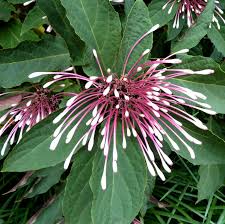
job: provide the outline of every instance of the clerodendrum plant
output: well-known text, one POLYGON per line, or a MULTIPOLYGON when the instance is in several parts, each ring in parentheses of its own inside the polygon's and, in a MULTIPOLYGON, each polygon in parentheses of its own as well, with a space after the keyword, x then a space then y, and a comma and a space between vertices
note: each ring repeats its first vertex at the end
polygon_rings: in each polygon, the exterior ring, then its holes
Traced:
POLYGON ((126 149, 127 143, 127 137, 134 136, 138 142, 147 164, 150 173, 154 176, 158 174, 162 180, 166 179, 156 163, 155 155, 158 154, 163 167, 167 172, 171 172, 170 167, 173 163, 163 150, 163 141, 165 137, 171 144, 175 150, 179 150, 177 141, 181 142, 187 149, 194 160, 195 156, 193 149, 188 145, 187 141, 197 144, 201 144, 201 142, 193 137, 184 130, 181 122, 176 119, 179 117, 188 121, 200 128, 206 130, 207 128, 200 120, 185 111, 181 106, 193 108, 197 109, 209 114, 215 114, 210 105, 198 101, 198 99, 206 99, 206 96, 202 94, 169 82, 171 79, 193 74, 199 74, 206 75, 215 72, 209 69, 200 71, 194 71, 187 69, 164 68, 164 65, 177 64, 183 62, 179 59, 173 58, 174 54, 188 53, 187 49, 182 50, 162 59, 153 60, 149 60, 142 64, 140 63, 144 56, 151 52, 147 48, 128 71, 127 66, 129 60, 135 47, 148 35, 157 29, 160 25, 156 25, 146 33, 133 45, 124 62, 122 74, 116 74, 109 69, 105 74, 103 70, 95 49, 93 53, 100 70, 101 75, 88 77, 82 75, 64 72, 37 72, 33 73, 28 77, 33 78, 38 76, 50 74, 55 75, 53 80, 45 84, 45 88, 56 82, 66 79, 77 79, 86 81, 85 90, 79 93, 70 93, 74 96, 68 100, 65 110, 56 117, 53 122, 58 123, 63 120, 54 133, 54 139, 50 146, 50 150, 55 150, 63 134, 69 129, 66 139, 66 143, 70 142, 84 119, 90 117, 87 123, 89 130, 82 135, 78 142, 74 145, 70 154, 66 160, 64 166, 66 170, 70 163, 71 159, 79 144, 88 145, 88 151, 92 150, 94 143, 95 136, 98 126, 102 128, 101 134, 102 138, 100 147, 103 151, 105 157, 105 161, 101 183, 102 189, 106 189, 106 169, 109 154, 112 148, 112 163, 113 171, 117 173, 117 144, 122 144, 123 148, 126 149), (117 131, 122 133, 122 142, 117 142, 117 131), (154 150, 149 144, 154 144, 154 150), (172 133, 173 137, 169 134, 172 133))
POLYGON ((5 123, 0 130, 0 137, 10 128, 12 128, 1 150, 1 155, 4 156, 7 146, 9 142, 11 146, 16 140, 16 144, 18 144, 22 138, 24 132, 28 132, 32 127, 48 116, 53 112, 57 110, 61 98, 61 94, 54 94, 48 89, 41 88, 37 87, 35 92, 14 92, 4 93, 0 95, 2 97, 12 96, 17 96, 18 102, 11 104, 10 108, 0 119, 0 123, 5 123), (17 134, 19 135, 17 139, 17 134))
MULTIPOLYGON (((186 16, 187 20, 187 23, 188 27, 189 27, 194 24, 195 20, 194 16, 195 17, 201 15, 201 14, 204 10, 208 2, 207 0, 167 0, 167 2, 163 7, 164 10, 171 2, 171 5, 168 12, 170 14, 175 4, 178 3, 178 9, 176 13, 174 22, 173 27, 175 28, 179 28, 180 21, 180 17, 185 18, 186 16)), ((220 3, 219 0, 214 0, 215 4, 215 8, 213 17, 212 18, 212 22, 214 22, 218 25, 217 26, 219 30, 220 28, 219 20, 222 20, 223 23, 225 23, 225 19, 222 17, 223 13, 223 12, 220 7, 220 3)))

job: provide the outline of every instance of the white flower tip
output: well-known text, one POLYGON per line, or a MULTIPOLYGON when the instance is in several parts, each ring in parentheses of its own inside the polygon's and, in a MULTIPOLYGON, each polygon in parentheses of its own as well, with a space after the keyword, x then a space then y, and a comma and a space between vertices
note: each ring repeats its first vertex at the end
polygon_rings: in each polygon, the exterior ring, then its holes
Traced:
POLYGON ((183 49, 179 51, 174 54, 182 54, 190 52, 189 51, 189 49, 183 49))
POLYGON ((54 83, 54 81, 50 81, 46 83, 43 85, 43 88, 47 88, 54 83))
POLYGON ((103 96, 105 96, 109 93, 110 89, 110 86, 108 86, 103 92, 103 96))
POLYGON ((93 54, 96 59, 97 57, 97 53, 95 49, 91 50, 93 51, 93 54))
POLYGON ((106 190, 106 175, 103 174, 101 181, 101 184, 102 190, 106 190))
POLYGON ((88 81, 85 85, 85 89, 88 89, 92 86, 93 82, 94 81, 88 81))
POLYGON ((71 98, 67 101, 66 106, 68 107, 72 105, 74 101, 77 97, 78 96, 75 96, 71 98))
POLYGON ((119 98, 119 93, 117 89, 114 89, 114 94, 116 98, 119 98))
POLYGON ((142 56, 144 56, 150 52, 150 49, 146 49, 142 54, 142 56))
POLYGON ((118 169, 117 162, 115 159, 112 163, 113 168, 113 172, 116 173, 117 173, 118 169))
POLYGON ((96 80, 98 77, 96 76, 91 76, 88 78, 92 81, 96 80))
POLYGON ((159 28, 161 26, 158 24, 154 25, 147 33, 149 34, 153 32, 159 28))
POLYGON ((142 67, 138 67, 137 69, 137 73, 138 72, 142 71, 142 67))
POLYGON ((196 71, 195 70, 195 74, 199 74, 206 75, 213 74, 214 72, 214 70, 210 69, 204 69, 206 70, 196 71))
POLYGON ((111 73, 111 69, 109 67, 107 70, 108 75, 109 74, 111 73))
POLYGON ((65 160, 64 165, 64 169, 67 170, 70 164, 71 158, 71 156, 70 156, 65 160))
POLYGON ((111 75, 107 77, 106 81, 107 83, 111 83, 113 79, 113 76, 111 75))
POLYGON ((125 113, 125 117, 129 117, 129 113, 126 109, 125 113))
POLYGON ((54 79, 58 79, 64 76, 62 75, 56 75, 52 78, 54 79))
POLYGON ((33 78, 37 77, 48 74, 52 74, 49 72, 33 72, 35 73, 30 73, 32 74, 28 75, 29 78, 33 78))

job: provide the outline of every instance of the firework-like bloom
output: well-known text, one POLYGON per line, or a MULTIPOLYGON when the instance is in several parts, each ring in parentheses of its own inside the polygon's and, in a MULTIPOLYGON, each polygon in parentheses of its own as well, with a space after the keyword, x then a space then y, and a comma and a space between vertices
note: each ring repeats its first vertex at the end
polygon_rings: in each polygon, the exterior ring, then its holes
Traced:
MULTIPOLYGON (((33 126, 53 112, 57 109, 62 94, 53 94, 50 90, 42 88, 37 88, 36 92, 20 92, 17 94, 19 101, 11 105, 10 109, 0 118, 0 123, 4 123, 0 130, 0 138, 8 129, 12 128, 1 150, 1 155, 3 155, 9 142, 11 146, 16 140, 16 145, 21 140, 23 133, 29 131, 33 126), (18 133, 18 138, 17 136, 18 133)), ((8 93, 1 94, 2 98, 8 95, 16 94, 12 92, 8 93)))
MULTIPOLYGON (((184 130, 181 123, 174 117, 179 117, 192 123, 202 129, 208 129, 200 120, 184 111, 181 106, 183 106, 197 109, 209 114, 216 114, 210 109, 210 105, 198 101, 198 99, 206 99, 206 97, 202 94, 169 82, 170 79, 192 74, 201 74, 206 75, 214 72, 210 69, 199 71, 194 71, 187 69, 172 69, 161 66, 181 63, 180 59, 173 58, 174 54, 162 59, 150 60, 142 64, 139 63, 150 51, 149 49, 145 50, 138 59, 128 71, 127 67, 128 61, 134 49, 140 42, 145 37, 160 26, 156 25, 139 39, 131 49, 125 61, 122 74, 119 76, 108 69, 107 74, 103 73, 96 51, 93 49, 93 53, 101 72, 101 76, 86 77, 78 74, 63 72, 37 72, 30 75, 30 78, 48 74, 54 74, 54 80, 46 83, 45 88, 58 81, 66 79, 77 79, 86 81, 85 90, 73 96, 67 103, 65 110, 54 119, 53 123, 59 123, 63 118, 63 121, 55 131, 53 140, 50 147, 51 151, 55 149, 63 134, 67 130, 66 144, 70 142, 75 134, 81 123, 85 118, 91 117, 86 124, 90 128, 83 135, 74 147, 65 162, 64 168, 67 169, 73 155, 79 144, 88 145, 88 150, 91 151, 93 147, 95 134, 98 127, 101 126, 102 141, 100 147, 103 151, 105 157, 105 161, 101 183, 103 189, 106 189, 106 170, 109 153, 112 151, 112 161, 113 171, 117 173, 117 144, 122 145, 125 150, 127 146, 127 137, 133 135, 136 139, 145 158, 150 173, 154 176, 158 174, 162 180, 166 179, 156 163, 155 156, 157 153, 161 161, 162 167, 168 172, 172 171, 169 166, 173 163, 163 150, 163 142, 164 138, 168 140, 175 150, 180 150, 176 141, 182 142, 194 160, 195 156, 194 152, 187 142, 201 144, 201 142, 193 137, 184 130), (122 142, 117 142, 116 132, 122 133, 122 142), (149 142, 153 143, 155 148, 150 147, 149 142)), ((177 54, 189 52, 186 49, 175 53, 177 54)))
MULTIPOLYGON (((189 28, 195 21, 195 17, 198 17, 204 10, 206 6, 208 1, 206 0, 167 0, 167 2, 163 7, 164 10, 171 2, 171 5, 168 12, 169 14, 171 13, 174 6, 177 2, 179 4, 177 12, 175 16, 173 27, 175 28, 179 28, 180 18, 180 17, 185 18, 186 16, 187 20, 187 24, 189 28)), ((214 0, 215 4, 215 8, 214 13, 212 20, 213 23, 214 21, 217 25, 218 29, 220 29, 219 19, 220 21, 221 19, 224 24, 225 22, 225 20, 222 15, 224 14, 220 7, 220 3, 219 0, 214 0)))

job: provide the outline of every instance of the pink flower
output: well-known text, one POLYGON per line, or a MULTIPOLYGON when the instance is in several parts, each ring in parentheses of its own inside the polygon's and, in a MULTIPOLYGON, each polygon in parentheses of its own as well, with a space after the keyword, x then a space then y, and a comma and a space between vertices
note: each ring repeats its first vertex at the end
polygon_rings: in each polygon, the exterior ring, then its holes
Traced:
POLYGON ((174 118, 174 116, 187 120, 202 129, 208 129, 200 120, 183 110, 181 106, 183 106, 197 109, 209 114, 216 114, 211 110, 209 105, 198 100, 207 98, 202 94, 180 86, 170 82, 170 79, 192 74, 201 74, 206 75, 215 72, 209 69, 200 71, 194 71, 187 69, 180 69, 166 68, 161 66, 181 63, 180 59, 173 58, 174 55, 188 52, 187 48, 162 59, 150 60, 141 65, 140 60, 151 51, 147 48, 128 71, 127 67, 128 61, 134 49, 140 42, 145 37, 160 26, 156 25, 141 37, 134 45, 131 49, 125 61, 122 74, 120 76, 108 69, 107 74, 103 72, 95 49, 93 52, 100 70, 101 76, 86 77, 82 75, 64 72, 40 72, 34 73, 29 76, 31 78, 42 75, 51 74, 55 75, 54 80, 45 84, 48 86, 63 79, 77 79, 86 81, 85 90, 74 95, 67 103, 65 110, 55 118, 54 123, 62 122, 55 131, 54 136, 50 149, 55 149, 63 134, 67 130, 69 131, 66 138, 66 143, 70 142, 85 117, 90 117, 87 123, 89 130, 83 134, 83 135, 73 148, 64 165, 66 170, 75 151, 80 144, 87 145, 88 152, 92 150, 94 143, 94 138, 98 127, 102 128, 101 134, 102 140, 100 147, 103 151, 105 158, 105 163, 101 183, 103 189, 106 189, 106 170, 109 153, 112 153, 113 160, 112 165, 114 172, 117 172, 117 162, 118 158, 117 149, 118 143, 126 150, 128 138, 132 135, 136 138, 145 159, 150 173, 154 176, 158 174, 162 180, 166 179, 156 163, 155 155, 158 154, 161 161, 162 166, 167 172, 171 172, 170 167, 173 163, 163 150, 163 140, 167 139, 171 144, 175 150, 180 150, 176 141, 182 142, 194 160, 195 156, 194 151, 188 144, 189 141, 198 144, 202 143, 193 137, 184 130, 181 122, 174 118), (122 133, 122 142, 117 142, 116 132, 122 133), (155 148, 150 147, 149 142, 153 143, 155 148), (178 131, 183 137, 177 135, 178 131))
MULTIPOLYGON (((185 18, 183 17, 187 17, 187 24, 189 28, 195 22, 195 18, 196 16, 198 17, 204 10, 207 4, 207 0, 167 0, 167 2, 163 7, 164 10, 168 5, 168 4, 172 3, 169 9, 168 14, 170 14, 175 4, 177 3, 179 4, 177 12, 175 18, 173 26, 175 28, 179 28, 179 23, 180 17, 185 18)), ((220 29, 219 19, 221 19, 223 23, 225 23, 225 19, 222 17, 223 13, 223 12, 220 7, 220 3, 219 0, 214 0, 215 4, 215 8, 213 18, 212 17, 212 22, 215 22, 217 25, 218 29, 220 29)))
MULTIPOLYGON (((13 127, 12 128, 5 142, 1 151, 1 155, 4 155, 8 142, 11 146, 15 141, 17 134, 19 134, 16 144, 18 144, 22 137, 23 133, 29 131, 33 126, 53 112, 58 108, 59 101, 61 97, 60 94, 52 94, 50 90, 41 88, 37 88, 35 92, 19 92, 16 96, 20 99, 15 103, 10 105, 10 109, 0 118, 0 123, 5 123, 0 130, 0 138, 9 128, 13 127)), ((9 93, 5 93, 1 94, 2 97, 6 95, 16 94, 11 92, 9 93)))

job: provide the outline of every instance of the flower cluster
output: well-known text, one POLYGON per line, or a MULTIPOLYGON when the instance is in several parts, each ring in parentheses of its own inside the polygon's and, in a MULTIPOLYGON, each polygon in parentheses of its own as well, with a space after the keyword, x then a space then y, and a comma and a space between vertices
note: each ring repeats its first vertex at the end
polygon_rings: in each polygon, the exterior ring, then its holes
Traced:
MULTIPOLYGON (((185 18, 186 15, 187 20, 187 24, 189 28, 195 22, 195 18, 193 17, 199 16, 204 10, 207 4, 207 0, 167 0, 167 2, 163 7, 164 10, 171 2, 171 5, 168 12, 169 14, 171 13, 174 6, 177 2, 179 4, 178 9, 176 13, 174 22, 173 27, 175 28, 179 28, 180 21, 180 17, 185 18)), ((219 0, 214 0, 215 4, 215 8, 214 13, 212 20, 213 23, 214 21, 217 25, 218 29, 220 29, 219 19, 222 20, 223 23, 225 23, 225 20, 222 15, 223 15, 223 12, 220 7, 220 3, 219 0)))
POLYGON ((145 37, 160 26, 156 25, 141 37, 134 45, 131 49, 125 61, 121 75, 114 73, 108 68, 107 74, 103 72, 97 53, 94 49, 93 53, 100 70, 100 76, 96 76, 86 77, 78 74, 63 72, 39 72, 33 73, 28 77, 33 78, 42 75, 50 74, 54 75, 54 79, 44 85, 47 87, 56 82, 66 79, 77 79, 86 81, 85 90, 79 93, 72 93, 75 95, 68 100, 65 110, 54 119, 54 123, 62 122, 56 129, 54 133, 54 138, 49 149, 54 150, 65 132, 68 131, 66 138, 66 143, 70 142, 84 119, 89 118, 86 124, 89 128, 75 145, 65 162, 64 168, 67 169, 73 155, 80 144, 87 145, 90 152, 94 144, 95 135, 99 127, 101 127, 102 140, 100 146, 103 151, 105 161, 101 183, 102 188, 106 190, 106 171, 109 154, 112 153, 112 163, 113 171, 117 173, 117 164, 118 156, 117 149, 120 144, 125 150, 127 146, 127 139, 133 135, 136 139, 144 156, 149 171, 154 177, 157 173, 161 179, 165 180, 164 174, 156 163, 156 154, 160 158, 162 167, 168 172, 171 172, 170 167, 173 163, 163 150, 163 142, 165 138, 171 144, 175 150, 181 150, 176 142, 180 141, 189 152, 192 159, 196 158, 194 152, 188 143, 202 144, 201 142, 186 132, 181 123, 177 118, 181 118, 192 123, 199 128, 206 130, 207 128, 199 119, 186 112, 182 107, 188 107, 200 110, 211 115, 216 114, 207 103, 200 102, 207 98, 202 94, 172 83, 171 79, 193 74, 201 75, 207 75, 215 72, 209 69, 200 71, 193 71, 189 69, 184 69, 166 68, 165 65, 177 64, 182 62, 180 59, 174 58, 175 54, 188 53, 187 49, 182 50, 162 59, 150 60, 141 64, 142 59, 151 51, 147 48, 129 70, 127 67, 128 61, 134 49, 140 42, 145 37), (117 142, 117 134, 119 131, 122 135, 122 142, 117 142))
MULTIPOLYGON (((1 155, 4 155, 5 151, 7 147, 8 143, 10 143, 10 145, 14 144, 16 138, 17 138, 16 145, 21 140, 23 133, 29 131, 33 126, 53 112, 57 109, 61 98, 61 94, 52 94, 50 90, 42 88, 37 88, 35 92, 19 92, 17 95, 18 101, 10 105, 10 109, 0 118, 0 123, 4 123, 0 130, 0 138, 11 126, 12 128, 1 150, 1 155), (18 139, 17 137, 18 133, 18 139)), ((12 92, 13 93, 5 93, 1 94, 1 98, 11 94, 16 94, 12 92)))

